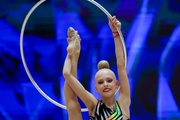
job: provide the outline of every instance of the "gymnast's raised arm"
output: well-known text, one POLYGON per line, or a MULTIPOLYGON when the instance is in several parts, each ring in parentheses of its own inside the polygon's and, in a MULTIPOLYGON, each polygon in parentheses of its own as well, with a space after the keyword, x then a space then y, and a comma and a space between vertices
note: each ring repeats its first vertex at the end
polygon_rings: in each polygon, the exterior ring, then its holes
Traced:
POLYGON ((124 55, 122 43, 118 32, 116 28, 121 29, 121 23, 117 20, 115 16, 113 16, 111 20, 109 18, 109 25, 112 31, 114 39, 115 47, 116 60, 117 62, 118 75, 120 82, 120 94, 118 100, 118 101, 121 105, 123 110, 125 113, 127 117, 129 117, 129 113, 130 99, 130 88, 128 79, 125 66, 125 57, 124 55))

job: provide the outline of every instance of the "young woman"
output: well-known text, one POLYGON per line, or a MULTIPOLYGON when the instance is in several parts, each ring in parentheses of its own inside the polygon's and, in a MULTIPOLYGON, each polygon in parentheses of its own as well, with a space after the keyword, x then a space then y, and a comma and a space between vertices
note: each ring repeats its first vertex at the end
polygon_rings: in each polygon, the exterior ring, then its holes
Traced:
MULTIPOLYGON (((77 78, 73 76, 71 72, 73 67, 77 65, 74 59, 74 56, 69 53, 67 55, 64 65, 63 71, 63 75, 65 78, 68 84, 75 93, 84 103, 87 106, 89 114, 90 120, 126 120, 130 119, 130 113, 129 109, 130 103, 130 89, 127 75, 125 67, 125 64, 123 50, 121 41, 117 30, 115 29, 117 28, 121 29, 121 23, 117 20, 115 16, 114 15, 112 19, 108 19, 109 21, 109 25, 111 29, 114 38, 115 48, 116 57, 117 61, 118 77, 120 81, 120 92, 119 96, 117 100, 115 100, 114 95, 116 91, 118 88, 119 84, 114 73, 114 72, 107 68, 102 67, 96 74, 95 76, 95 80, 96 84, 95 85, 95 89, 99 92, 101 96, 101 100, 96 99, 93 95, 86 90, 77 79, 77 78)), ((79 41, 77 45, 81 46, 79 41)))

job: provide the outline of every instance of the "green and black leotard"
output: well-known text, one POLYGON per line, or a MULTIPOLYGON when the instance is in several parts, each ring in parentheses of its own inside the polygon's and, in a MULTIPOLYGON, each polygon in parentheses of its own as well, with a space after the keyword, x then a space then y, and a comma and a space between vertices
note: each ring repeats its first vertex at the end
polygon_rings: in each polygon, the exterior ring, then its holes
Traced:
POLYGON ((106 105, 100 101, 99 100, 96 106, 94 116, 90 116, 90 120, 123 120, 123 115, 121 111, 120 107, 117 101, 115 103, 115 108, 113 109, 109 109, 111 108, 106 107, 106 105))

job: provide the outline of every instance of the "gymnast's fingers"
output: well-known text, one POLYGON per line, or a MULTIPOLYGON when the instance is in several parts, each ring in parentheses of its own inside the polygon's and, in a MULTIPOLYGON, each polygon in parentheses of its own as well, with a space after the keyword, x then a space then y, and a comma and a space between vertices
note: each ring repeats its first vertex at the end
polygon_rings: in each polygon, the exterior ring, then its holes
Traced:
POLYGON ((121 27, 121 22, 120 22, 117 20, 115 24, 116 27, 121 27))

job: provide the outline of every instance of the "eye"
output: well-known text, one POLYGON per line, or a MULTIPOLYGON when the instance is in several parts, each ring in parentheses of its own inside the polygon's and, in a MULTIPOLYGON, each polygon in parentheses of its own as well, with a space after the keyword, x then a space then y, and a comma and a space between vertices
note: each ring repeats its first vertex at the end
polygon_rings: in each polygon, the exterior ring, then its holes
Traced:
POLYGON ((107 82, 110 83, 114 80, 111 79, 108 79, 107 82))
POLYGON ((103 84, 103 82, 101 81, 99 81, 98 84, 103 84))

